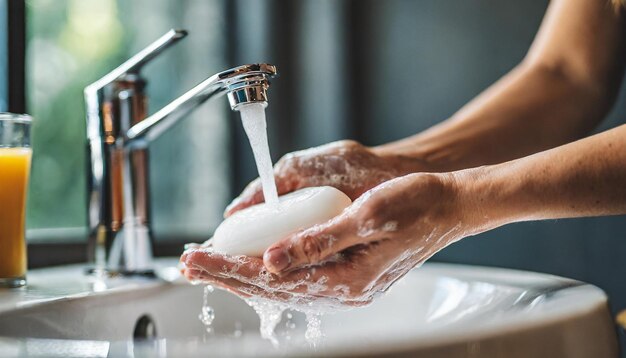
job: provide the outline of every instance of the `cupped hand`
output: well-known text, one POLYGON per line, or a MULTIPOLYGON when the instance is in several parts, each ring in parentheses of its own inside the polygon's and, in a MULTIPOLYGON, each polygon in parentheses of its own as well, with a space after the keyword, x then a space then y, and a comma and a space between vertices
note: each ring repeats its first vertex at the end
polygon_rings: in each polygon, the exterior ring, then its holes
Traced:
POLYGON ((358 305, 370 302, 377 293, 385 291, 393 282, 449 244, 472 233, 476 226, 470 216, 471 210, 466 210, 471 201, 461 195, 456 181, 451 174, 410 174, 386 182, 366 192, 341 214, 333 219, 291 235, 268 248, 263 259, 242 256, 234 257, 213 252, 209 249, 195 249, 187 251, 181 259, 184 265, 183 272, 187 278, 217 285, 242 296, 260 296, 276 300, 309 302, 321 299, 329 299, 352 305, 358 305))
MULTIPOLYGON (((401 156, 382 155, 354 141, 344 140, 325 145, 288 154, 279 160, 274 167, 274 172, 278 193, 282 195, 301 188, 315 186, 331 186, 345 192, 353 201, 366 191, 390 179, 413 172, 422 171, 428 171, 425 165, 418 159, 401 156)), ((256 179, 248 185, 244 191, 226 208, 225 217, 237 211, 264 201, 262 187, 260 181, 256 179)))

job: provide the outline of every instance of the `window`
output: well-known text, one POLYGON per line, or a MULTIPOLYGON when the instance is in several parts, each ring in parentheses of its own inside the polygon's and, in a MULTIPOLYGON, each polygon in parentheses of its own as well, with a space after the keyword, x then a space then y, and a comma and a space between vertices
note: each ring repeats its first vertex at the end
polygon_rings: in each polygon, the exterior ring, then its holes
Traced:
MULTIPOLYGON (((26 4, 27 41, 26 54, 26 95, 28 112, 36 118, 33 130, 34 154, 28 209, 28 236, 31 241, 60 239, 86 240, 86 188, 85 179, 86 149, 83 87, 98 79, 171 28, 184 28, 190 30, 190 36, 150 64, 143 72, 148 81, 149 106, 151 113, 159 109, 206 77, 228 67, 225 54, 226 36, 225 22, 226 0, 189 0, 185 1, 151 0, 128 1, 120 0, 29 0, 26 4)), ((228 149, 229 117, 226 101, 217 100, 199 107, 190 117, 151 144, 150 178, 152 201, 152 224, 157 240, 205 238, 220 221, 222 211, 230 194, 228 149)))

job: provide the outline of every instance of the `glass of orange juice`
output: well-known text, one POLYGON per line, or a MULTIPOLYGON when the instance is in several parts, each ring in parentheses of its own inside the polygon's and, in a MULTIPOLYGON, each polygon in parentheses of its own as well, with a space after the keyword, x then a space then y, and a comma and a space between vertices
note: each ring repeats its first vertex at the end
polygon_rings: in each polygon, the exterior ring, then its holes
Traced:
POLYGON ((28 181, 31 161, 30 131, 32 119, 29 115, 6 113, 0 113, 0 287, 19 287, 26 284, 26 273, 27 267, 25 233, 25 211, 28 181))

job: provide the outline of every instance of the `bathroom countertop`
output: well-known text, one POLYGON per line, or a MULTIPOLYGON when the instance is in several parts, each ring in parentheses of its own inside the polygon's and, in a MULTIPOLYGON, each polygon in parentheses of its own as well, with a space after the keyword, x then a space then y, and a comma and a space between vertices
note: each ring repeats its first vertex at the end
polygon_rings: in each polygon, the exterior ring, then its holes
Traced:
POLYGON ((31 270, 27 274, 27 285, 23 287, 10 289, 0 289, 0 313, 28 307, 37 304, 41 303, 94 295, 99 295, 126 290, 130 290, 140 287, 157 286, 166 283, 185 282, 176 267, 178 262, 175 258, 154 259, 158 279, 138 277, 110 278, 105 279, 86 274, 87 266, 83 264, 69 265, 31 270))

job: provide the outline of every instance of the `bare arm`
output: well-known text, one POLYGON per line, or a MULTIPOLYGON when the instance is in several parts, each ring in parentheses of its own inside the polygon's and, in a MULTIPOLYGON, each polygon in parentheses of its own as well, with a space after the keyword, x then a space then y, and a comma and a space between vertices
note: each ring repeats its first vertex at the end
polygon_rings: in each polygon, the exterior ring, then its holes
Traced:
POLYGON ((477 230, 482 231, 508 223, 522 221, 574 217, 626 214, 626 124, 611 130, 543 152, 502 164, 465 170, 456 173, 460 187, 468 183, 460 192, 470 192, 476 211, 468 210, 476 214, 471 221, 477 223, 477 230))
POLYGON ((548 149, 580 138, 588 134, 606 114, 612 105, 620 84, 626 60, 623 42, 626 29, 622 13, 617 12, 606 0, 555 0, 551 4, 536 38, 524 61, 508 74, 464 107, 450 119, 426 131, 409 138, 374 148, 375 152, 382 155, 400 155, 419 158, 436 171, 446 171, 502 162, 548 149))
POLYGON ((243 296, 259 295, 278 300, 299 300, 303 302, 319 300, 339 300, 340 304, 361 305, 370 302, 377 292, 384 291, 401 276, 448 245, 467 236, 486 231, 505 224, 520 221, 585 216, 626 214, 626 125, 549 150, 509 162, 448 173, 425 173, 411 174, 388 181, 365 193, 340 215, 327 222, 293 234, 268 248, 263 259, 251 258, 242 265, 237 260, 209 250, 197 249, 187 251, 181 259, 185 266, 184 273, 190 280, 202 280, 230 290, 243 296), (268 278, 266 269, 275 274, 268 278))

